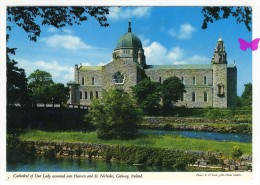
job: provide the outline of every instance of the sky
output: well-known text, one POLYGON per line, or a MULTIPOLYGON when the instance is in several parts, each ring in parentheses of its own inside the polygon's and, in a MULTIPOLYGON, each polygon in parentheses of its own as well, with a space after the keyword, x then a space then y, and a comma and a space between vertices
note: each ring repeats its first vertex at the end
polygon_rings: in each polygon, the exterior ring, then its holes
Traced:
POLYGON ((10 34, 8 46, 17 48, 16 55, 12 56, 18 63, 19 67, 24 68, 27 76, 37 69, 43 70, 50 73, 56 83, 66 83, 70 81, 75 81, 73 77, 75 64, 90 65, 104 65, 111 62, 113 52, 120 37, 127 32, 129 18, 131 18, 132 32, 139 37, 142 42, 146 57, 146 62, 148 65, 193 64, 210 64, 218 38, 222 38, 226 47, 228 63, 232 64, 235 62, 237 69, 237 93, 240 97, 244 90, 244 84, 252 82, 252 51, 248 50, 244 51, 240 50, 239 45, 238 38, 242 38, 248 42, 252 40, 252 33, 248 31, 244 24, 237 24, 235 19, 231 17, 225 20, 217 21, 212 24, 210 22, 207 29, 201 28, 203 22, 202 7, 111 7, 108 17, 109 27, 100 27, 99 23, 93 18, 79 26, 71 26, 65 27, 59 30, 49 26, 42 26, 42 32, 37 42, 30 41, 27 34, 20 28, 14 26, 10 34))

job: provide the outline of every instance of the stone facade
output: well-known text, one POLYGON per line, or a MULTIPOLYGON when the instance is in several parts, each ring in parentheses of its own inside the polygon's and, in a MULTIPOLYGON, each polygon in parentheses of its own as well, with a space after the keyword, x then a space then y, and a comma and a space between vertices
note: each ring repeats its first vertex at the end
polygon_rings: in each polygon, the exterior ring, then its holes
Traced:
POLYGON ((126 91, 131 93, 131 87, 136 85, 139 82, 146 77, 153 81, 163 83, 164 80, 172 76, 176 76, 181 79, 185 87, 186 93, 184 93, 181 99, 174 106, 197 107, 215 107, 224 108, 236 105, 237 77, 237 70, 235 64, 227 64, 227 52, 226 54, 224 43, 221 38, 218 41, 212 57, 211 63, 201 65, 147 65, 145 59, 144 51, 140 39, 131 32, 131 24, 129 23, 128 32, 121 37, 118 42, 115 49, 112 54, 112 61, 106 65, 102 66, 82 66, 75 65, 75 81, 68 83, 70 90, 70 98, 68 102, 70 104, 90 105, 93 98, 101 98, 103 90, 118 87, 122 88, 126 91))

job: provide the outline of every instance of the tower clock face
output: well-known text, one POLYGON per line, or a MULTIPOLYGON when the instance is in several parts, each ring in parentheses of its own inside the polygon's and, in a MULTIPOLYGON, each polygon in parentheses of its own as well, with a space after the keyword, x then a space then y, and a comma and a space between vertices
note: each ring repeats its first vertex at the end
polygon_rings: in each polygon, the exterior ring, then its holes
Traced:
POLYGON ((119 72, 116 72, 113 76, 113 82, 116 84, 123 84, 125 79, 125 77, 122 73, 118 71, 119 72))

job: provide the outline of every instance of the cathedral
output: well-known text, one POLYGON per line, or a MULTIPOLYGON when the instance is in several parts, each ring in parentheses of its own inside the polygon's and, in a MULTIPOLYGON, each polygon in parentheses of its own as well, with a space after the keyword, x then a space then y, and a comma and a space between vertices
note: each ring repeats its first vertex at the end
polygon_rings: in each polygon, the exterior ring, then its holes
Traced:
POLYGON ((92 100, 95 98, 102 98, 102 91, 113 88, 122 88, 127 92, 131 92, 131 87, 134 86, 144 78, 148 78, 153 81, 161 83, 166 79, 172 76, 175 76, 179 78, 185 86, 186 93, 182 93, 180 100, 174 105, 192 108, 212 107, 225 108, 236 105, 237 89, 237 69, 235 64, 227 64, 227 55, 224 43, 220 37, 218 40, 211 61, 207 64, 202 64, 194 65, 189 64, 177 65, 152 65, 146 64, 146 60, 141 40, 131 31, 131 22, 129 22, 128 28, 128 32, 120 37, 112 54, 112 61, 104 66, 82 66, 75 65, 74 74, 75 81, 67 83, 70 89, 70 99, 68 100, 68 104, 79 105, 90 105, 92 100))

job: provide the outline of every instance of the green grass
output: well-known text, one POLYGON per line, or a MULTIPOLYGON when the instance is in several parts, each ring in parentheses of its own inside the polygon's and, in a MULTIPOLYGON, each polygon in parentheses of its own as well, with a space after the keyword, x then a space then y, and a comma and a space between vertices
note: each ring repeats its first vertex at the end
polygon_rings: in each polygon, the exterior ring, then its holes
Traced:
POLYGON ((154 147, 171 149, 200 151, 221 152, 224 156, 228 157, 232 156, 232 150, 233 146, 238 146, 244 155, 252 155, 252 143, 230 142, 222 142, 209 140, 185 138, 180 136, 164 135, 157 136, 153 135, 141 136, 136 139, 124 141, 120 140, 108 140, 108 141, 97 138, 96 132, 85 133, 79 132, 50 132, 38 131, 29 131, 20 135, 20 139, 24 141, 40 141, 63 142, 88 143, 103 144, 111 145, 132 146, 147 146, 154 147))

